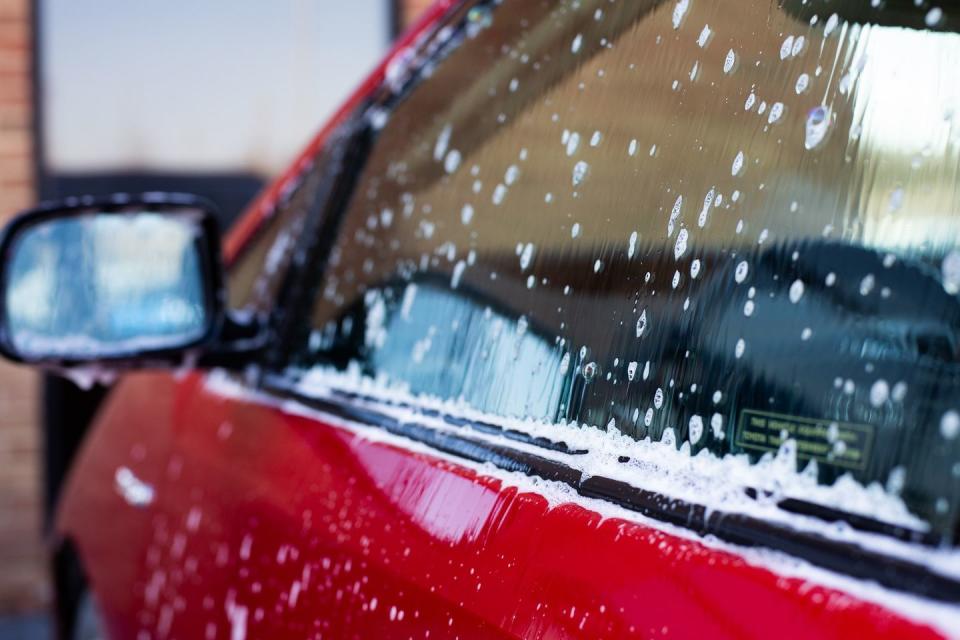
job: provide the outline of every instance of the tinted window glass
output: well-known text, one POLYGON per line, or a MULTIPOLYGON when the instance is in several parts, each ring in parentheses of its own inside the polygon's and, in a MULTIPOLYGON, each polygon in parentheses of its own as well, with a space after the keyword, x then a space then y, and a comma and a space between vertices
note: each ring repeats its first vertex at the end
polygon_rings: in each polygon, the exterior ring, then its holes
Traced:
POLYGON ((262 227, 230 267, 228 289, 229 307, 233 309, 262 312, 269 311, 275 302, 298 240, 301 236, 308 216, 308 210, 318 198, 323 176, 323 172, 310 161, 303 169, 301 175, 292 181, 276 207, 267 217, 262 227))
POLYGON ((949 533, 957 515, 960 433, 958 189, 960 168, 960 36, 950 31, 954 17, 903 4, 865 9, 853 2, 534 2, 506 0, 493 10, 477 5, 430 72, 393 112, 381 132, 348 210, 313 312, 314 333, 297 366, 357 363, 371 376, 497 414, 553 421, 571 420, 721 456, 794 455, 797 468, 829 485, 846 475, 897 497, 941 534, 949 533))

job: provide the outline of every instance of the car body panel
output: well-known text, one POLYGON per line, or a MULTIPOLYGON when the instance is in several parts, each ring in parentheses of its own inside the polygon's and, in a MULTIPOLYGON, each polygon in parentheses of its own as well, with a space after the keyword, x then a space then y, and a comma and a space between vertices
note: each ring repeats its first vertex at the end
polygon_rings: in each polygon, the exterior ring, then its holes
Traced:
POLYGON ((261 394, 222 394, 200 372, 178 379, 166 374, 135 374, 112 397, 77 466, 60 520, 60 531, 74 539, 111 629, 119 637, 189 637, 202 632, 207 637, 427 637, 517 637, 544 638, 678 635, 682 637, 764 637, 774 628, 781 637, 936 637, 936 631, 850 595, 797 578, 784 577, 728 551, 651 526, 599 514, 587 504, 558 503, 489 474, 382 440, 376 427, 343 428, 331 420, 261 394), (115 486, 116 469, 126 467, 156 489, 155 500, 147 507, 132 506, 115 486))

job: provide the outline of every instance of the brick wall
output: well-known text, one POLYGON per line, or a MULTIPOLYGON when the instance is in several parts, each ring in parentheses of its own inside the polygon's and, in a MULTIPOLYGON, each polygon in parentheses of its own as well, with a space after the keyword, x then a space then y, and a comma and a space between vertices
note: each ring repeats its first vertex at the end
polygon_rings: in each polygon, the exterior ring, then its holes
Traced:
MULTIPOLYGON (((39 452, 41 443, 37 420, 37 376, 28 370, 0 362, 0 613, 35 611, 49 600, 41 528, 39 452)), ((31 205, 35 198, 32 122, 32 53, 31 0, 0 0, 0 221, 4 221, 12 214, 31 205)))

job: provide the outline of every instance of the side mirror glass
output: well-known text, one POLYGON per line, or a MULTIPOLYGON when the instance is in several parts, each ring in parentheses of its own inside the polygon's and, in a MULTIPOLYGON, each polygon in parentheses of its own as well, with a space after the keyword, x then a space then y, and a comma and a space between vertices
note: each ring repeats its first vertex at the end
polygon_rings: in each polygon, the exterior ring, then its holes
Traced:
POLYGON ((160 356, 199 345, 211 337, 222 313, 217 229, 213 213, 203 201, 189 197, 120 198, 104 203, 77 201, 24 214, 9 225, 0 250, 0 301, 3 307, 0 338, 6 355, 20 361, 70 364, 160 356))

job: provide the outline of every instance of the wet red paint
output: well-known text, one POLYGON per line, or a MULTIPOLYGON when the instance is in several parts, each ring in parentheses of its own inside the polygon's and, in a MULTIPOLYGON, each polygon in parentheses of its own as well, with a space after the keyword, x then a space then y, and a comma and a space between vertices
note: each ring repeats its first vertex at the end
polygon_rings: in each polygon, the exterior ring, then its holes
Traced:
POLYGON ((515 637, 767 637, 774 628, 779 637, 930 637, 935 632, 852 596, 775 574, 733 555, 632 522, 606 518, 573 503, 550 507, 545 499, 440 459, 358 437, 350 431, 251 400, 225 398, 210 391, 199 373, 178 382, 165 375, 139 374, 124 382, 105 410, 73 476, 60 523, 60 531, 75 540, 112 629, 120 637, 204 637, 231 638, 231 618, 244 624, 248 638, 515 637), (157 490, 155 502, 142 510, 129 505, 114 488, 113 475, 123 465, 157 490))

